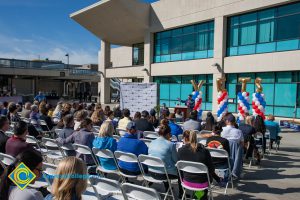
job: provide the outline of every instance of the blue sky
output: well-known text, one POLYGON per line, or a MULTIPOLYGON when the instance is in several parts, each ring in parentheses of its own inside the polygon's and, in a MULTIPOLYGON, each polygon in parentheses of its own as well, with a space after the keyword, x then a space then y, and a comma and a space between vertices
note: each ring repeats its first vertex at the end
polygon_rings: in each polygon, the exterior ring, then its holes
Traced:
MULTIPOLYGON (((69 17, 69 14, 82 8, 99 1, 100 0, 0 0, 0 58, 30 59, 36 59, 39 57, 43 59, 47 58, 66 62, 65 54, 70 53, 70 63, 77 64, 97 63, 97 58, 100 42, 100 40, 83 28, 69 17)), ((146 2, 152 2, 157 0, 143 0, 146 2)))

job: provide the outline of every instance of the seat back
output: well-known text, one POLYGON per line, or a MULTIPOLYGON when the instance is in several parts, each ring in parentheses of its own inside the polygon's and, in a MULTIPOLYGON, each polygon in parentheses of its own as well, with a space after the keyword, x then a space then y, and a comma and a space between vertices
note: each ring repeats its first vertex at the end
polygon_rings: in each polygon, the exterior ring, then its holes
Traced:
POLYGON ((58 137, 60 132, 62 129, 57 129, 53 130, 55 131, 57 137, 58 137))
POLYGON ((120 136, 118 135, 113 135, 113 138, 118 142, 120 140, 120 136))
POLYGON ((27 135, 26 138, 26 142, 33 145, 34 146, 36 146, 40 151, 41 149, 41 148, 39 144, 37 139, 33 136, 27 135))
POLYGON ((56 174, 56 170, 57 166, 53 164, 45 163, 43 163, 43 172, 44 176, 43 176, 46 180, 49 186, 51 186, 53 181, 53 179, 56 174))
POLYGON ((11 137, 15 134, 11 131, 6 131, 5 134, 9 137, 11 137))
POLYGON ((100 149, 93 147, 93 149, 92 150, 95 156, 101 158, 105 158, 110 159, 108 158, 114 159, 114 155, 113 152, 108 149, 100 149))
POLYGON ((139 140, 142 140, 149 148, 149 144, 154 140, 142 138, 139 140))
POLYGON ((160 196, 155 189, 151 188, 144 187, 128 183, 124 183, 123 185, 122 183, 122 189, 123 195, 126 200, 130 199, 143 200, 159 200, 161 199, 160 196))
POLYGON ((1 153, 0 154, 0 162, 3 166, 4 167, 5 167, 12 164, 15 160, 15 159, 14 157, 7 154, 1 153))
POLYGON ((124 162, 134 163, 138 163, 138 159, 136 155, 131 153, 128 153, 120 151, 115 151, 114 154, 116 159, 124 162))
POLYGON ((100 177, 98 176, 90 176, 89 179, 91 185, 98 199, 102 199, 101 197, 103 192, 108 193, 106 192, 113 194, 122 194, 122 193, 121 189, 120 184, 118 181, 100 177))
POLYGON ((52 149, 57 149, 57 150, 59 149, 58 142, 54 139, 46 138, 42 138, 43 145, 47 148, 52 149))
POLYGON ((158 138, 159 136, 160 135, 156 132, 150 131, 144 131, 143 134, 144 138, 148 139, 152 139, 153 140, 158 138))
POLYGON ((125 135, 126 131, 126 130, 118 128, 116 128, 116 131, 118 135, 123 136, 125 135))
POLYGON ((90 155, 92 158, 95 164, 98 164, 98 162, 93 153, 93 152, 88 146, 74 143, 75 144, 72 144, 75 151, 80 154, 85 155, 90 155))

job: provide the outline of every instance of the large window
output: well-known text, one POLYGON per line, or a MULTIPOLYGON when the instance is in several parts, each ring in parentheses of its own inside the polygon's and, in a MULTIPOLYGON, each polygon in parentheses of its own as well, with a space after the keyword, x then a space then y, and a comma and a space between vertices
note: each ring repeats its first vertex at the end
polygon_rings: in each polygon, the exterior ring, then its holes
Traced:
POLYGON ((229 17, 227 46, 227 56, 231 56, 251 54, 264 53, 280 51, 296 50, 300 49, 300 3, 295 3, 287 5, 264 10, 232 17, 229 17))
POLYGON ((143 65, 144 63, 144 43, 137 43, 139 44, 134 44, 132 48, 133 52, 132 53, 133 58, 132 59, 132 65, 143 65))
MULTIPOLYGON (((229 94, 229 98, 232 100, 229 106, 229 112, 237 112, 237 94, 241 88, 241 83, 238 83, 238 77, 251 77, 251 82, 247 84, 247 90, 250 94, 250 100, 251 102, 252 95, 255 91, 256 88, 254 82, 255 78, 259 77, 262 78, 263 93, 265 94, 266 106, 266 114, 272 114, 276 116, 287 117, 295 117, 300 118, 300 72, 288 72, 276 72, 254 73, 226 74, 227 79, 226 86, 229 94)), ((252 108, 250 112, 252 114, 252 108)))
POLYGON ((184 60, 198 59, 205 58, 209 58, 213 57, 214 31, 214 21, 188 26, 184 27, 157 33, 155 34, 154 51, 154 63, 175 61, 184 60))
MULTIPOLYGON (((175 76, 170 76, 154 77, 154 82, 157 82, 159 84, 160 98, 159 96, 160 105, 165 102, 167 106, 171 107, 175 107, 179 102, 177 99, 179 98, 183 100, 186 100, 189 94, 193 93, 193 87, 190 81, 193 80, 197 81, 202 80, 206 81, 205 82, 205 83, 202 87, 202 100, 203 98, 202 109, 205 110, 212 110, 212 103, 213 81, 213 77, 210 73, 209 75, 197 75, 175 76)), ((184 103, 180 103, 181 106, 184 103)))

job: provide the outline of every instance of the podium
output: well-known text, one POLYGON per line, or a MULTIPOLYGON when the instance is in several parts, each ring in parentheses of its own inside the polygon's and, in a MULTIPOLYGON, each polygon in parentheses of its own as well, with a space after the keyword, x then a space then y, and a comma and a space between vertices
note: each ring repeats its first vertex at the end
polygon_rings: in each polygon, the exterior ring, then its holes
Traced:
POLYGON ((183 118, 184 122, 187 117, 188 119, 188 110, 187 106, 176 106, 174 110, 175 114, 179 108, 182 112, 183 116, 183 118))

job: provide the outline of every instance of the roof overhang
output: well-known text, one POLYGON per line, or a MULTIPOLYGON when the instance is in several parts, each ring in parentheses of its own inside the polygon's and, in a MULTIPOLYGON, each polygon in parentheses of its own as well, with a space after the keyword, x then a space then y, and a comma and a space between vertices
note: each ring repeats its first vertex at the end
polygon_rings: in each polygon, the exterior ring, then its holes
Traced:
POLYGON ((137 0, 103 0, 94 4, 71 14, 70 17, 82 26, 91 32, 95 35, 103 40, 112 44, 129 46, 136 43, 144 41, 145 32, 149 27, 149 20, 150 4, 144 3, 137 0))

